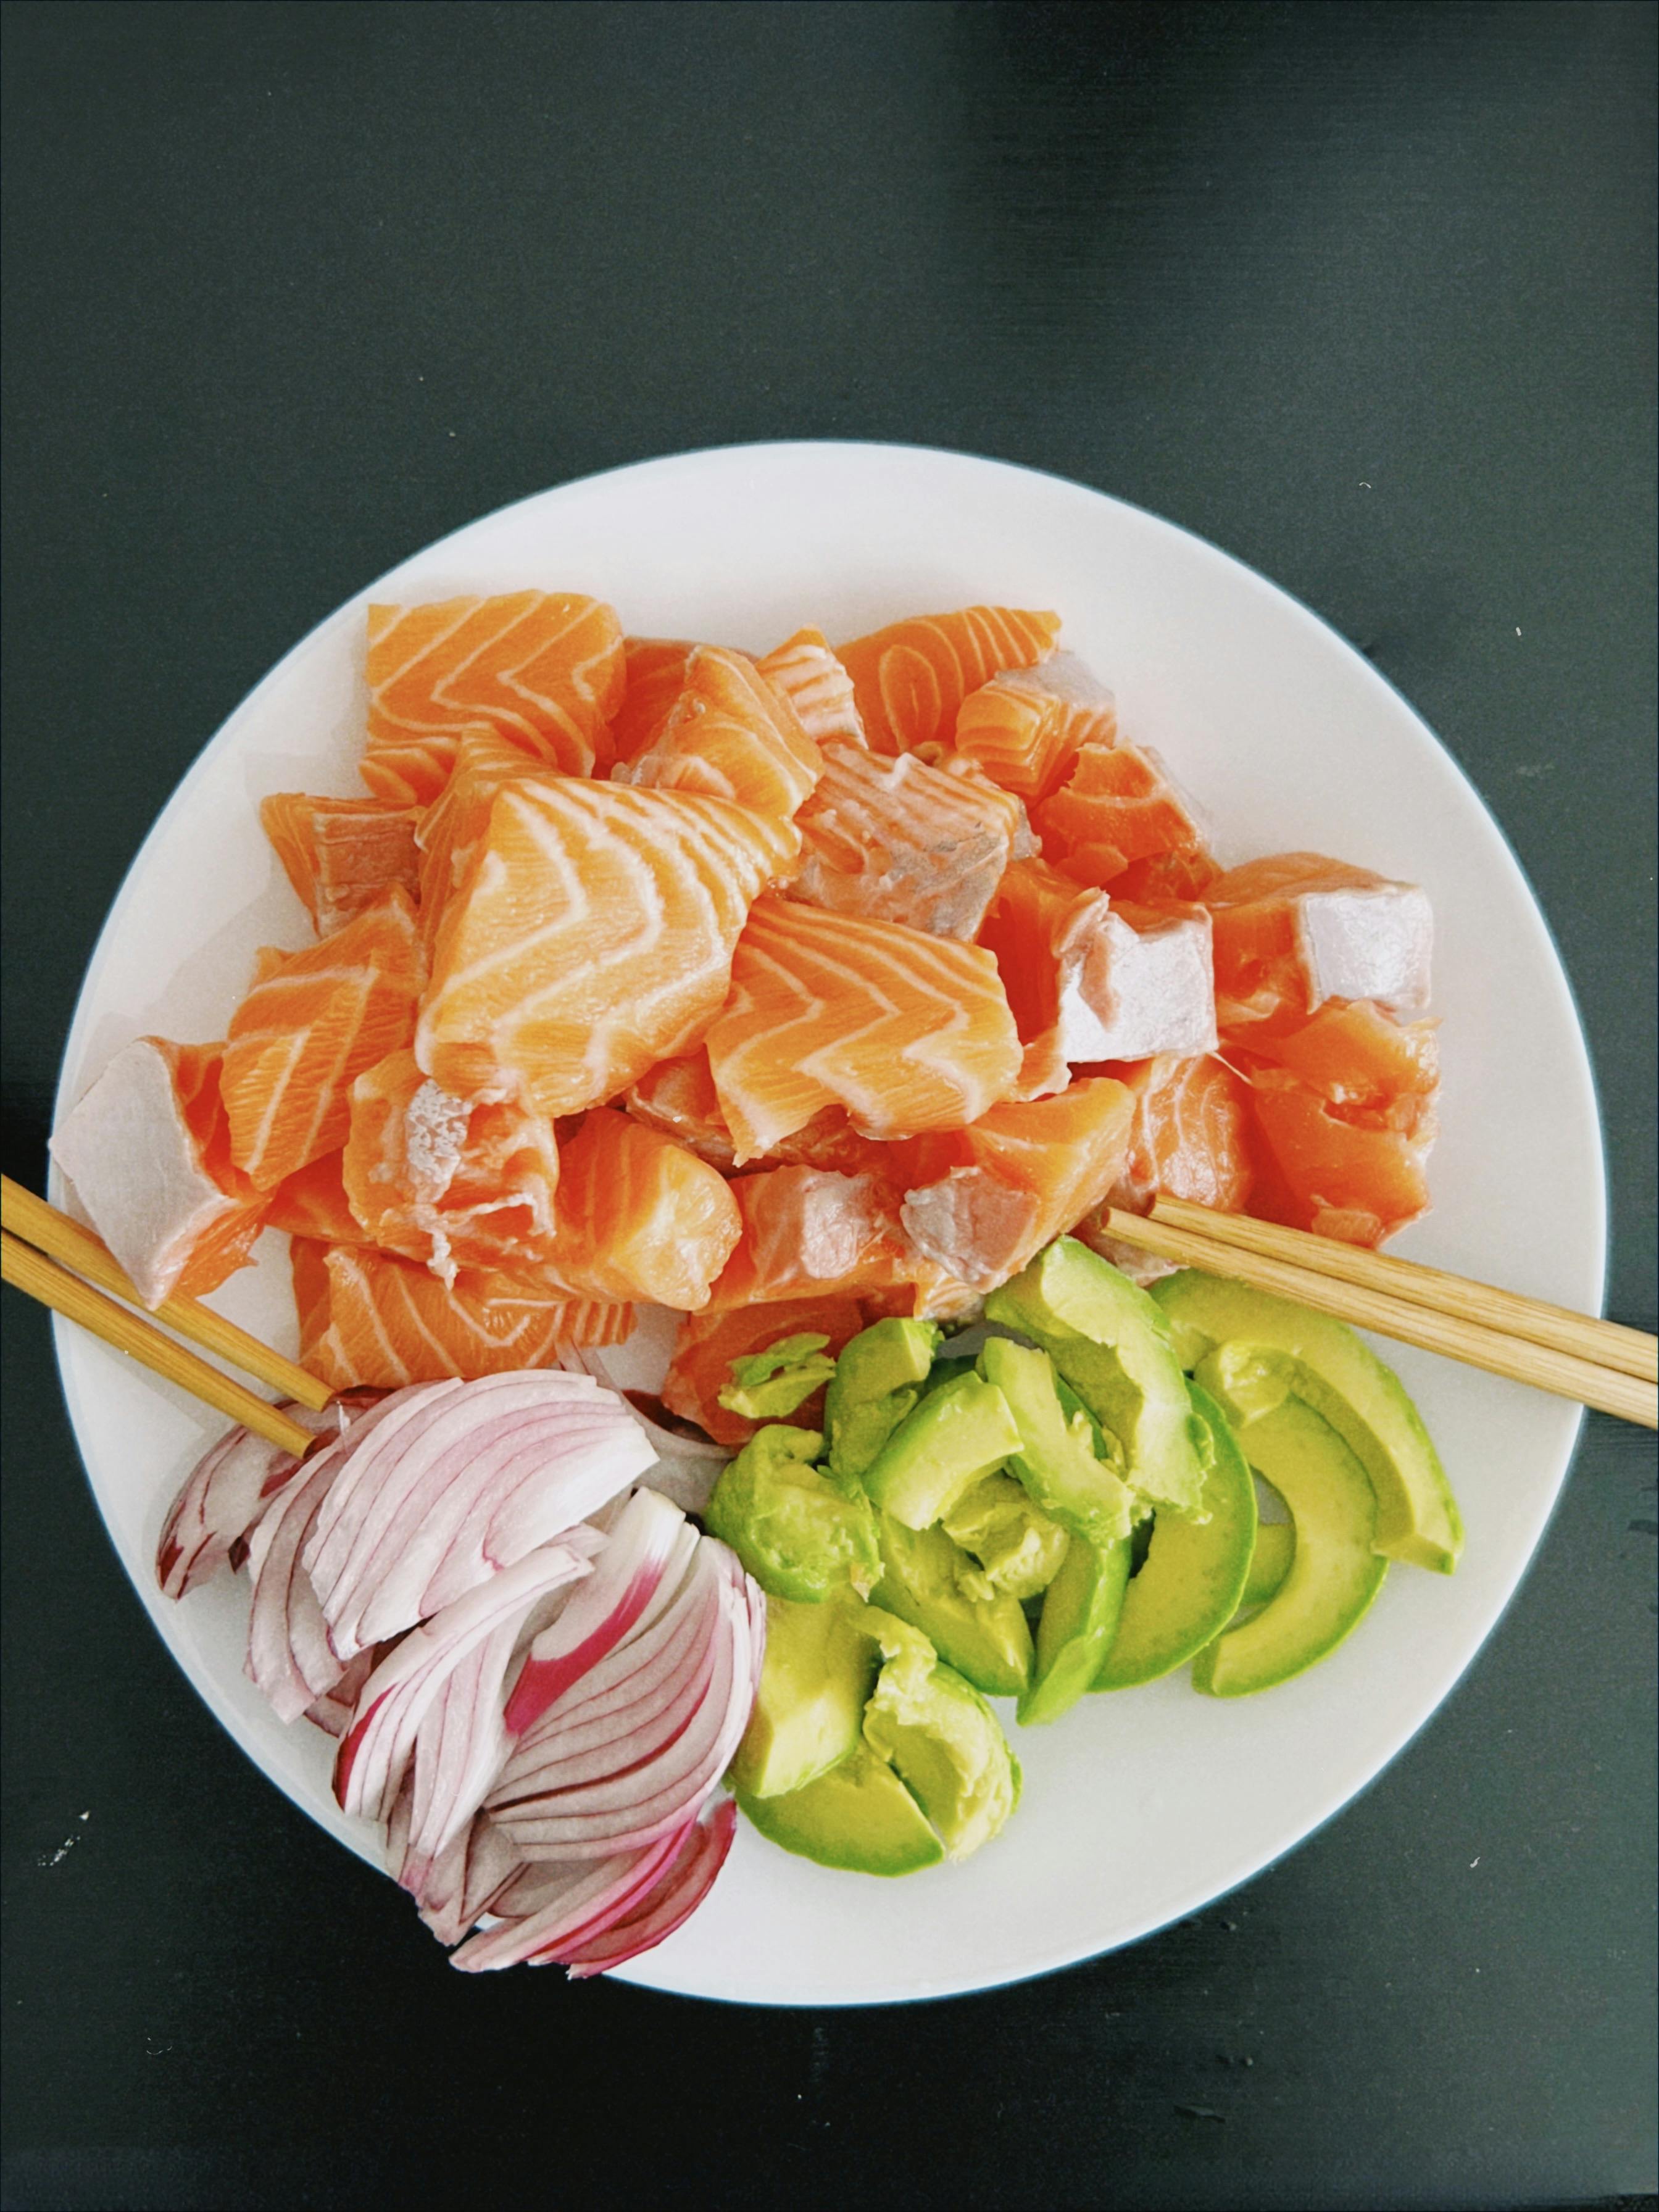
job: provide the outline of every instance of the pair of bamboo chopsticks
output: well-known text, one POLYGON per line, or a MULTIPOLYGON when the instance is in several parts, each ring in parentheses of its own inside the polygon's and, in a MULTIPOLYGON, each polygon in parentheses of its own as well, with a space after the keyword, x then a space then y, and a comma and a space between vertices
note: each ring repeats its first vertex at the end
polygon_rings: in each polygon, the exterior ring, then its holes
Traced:
MULTIPOLYGON (((1318 1311, 1654 1428, 1659 1427, 1659 1339, 1414 1263, 1298 1231, 1164 1197, 1148 1217, 1104 1208, 1101 1224, 1124 1244, 1288 1298, 1318 1311)), ((8 1179, 3 1179, 3 1278, 239 1422, 291 1449, 304 1451, 311 1434, 179 1343, 155 1323, 163 1322, 292 1400, 319 1410, 332 1395, 317 1379, 192 1298, 169 1297, 151 1320, 128 1309, 137 1295, 129 1279, 92 1232, 8 1179)))
POLYGON ((1659 1338, 1358 1246, 1161 1196, 1148 1218, 1103 1208, 1101 1224, 1115 1239, 1161 1258, 1231 1278, 1346 1322, 1653 1428, 1659 1427, 1659 1338))

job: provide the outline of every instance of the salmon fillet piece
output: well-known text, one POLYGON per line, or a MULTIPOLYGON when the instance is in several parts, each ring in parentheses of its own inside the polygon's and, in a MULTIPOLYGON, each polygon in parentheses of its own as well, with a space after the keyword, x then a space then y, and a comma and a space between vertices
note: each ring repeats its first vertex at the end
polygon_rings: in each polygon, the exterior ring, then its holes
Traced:
POLYGON ((729 1187, 741 1215, 742 1234, 709 1302, 714 1311, 813 1295, 852 1295, 908 1285, 926 1272, 902 1226, 897 1191, 869 1173, 849 1175, 805 1166, 787 1165, 736 1176, 729 1187))
POLYGON ((823 757, 786 696, 773 688, 744 656, 723 649, 698 647, 690 655, 678 697, 650 744, 615 771, 613 781, 639 787, 698 793, 785 818, 793 816, 810 795, 823 770, 823 757))
POLYGON ((1035 668, 1000 672, 964 700, 956 719, 956 749, 975 762, 994 782, 1030 805, 1048 797, 1067 776, 1078 753, 1085 744, 1112 746, 1118 738, 1114 695, 1073 655, 1058 652, 1035 668))
POLYGON ((699 1047, 690 1053, 662 1061, 648 1070, 625 1095, 624 1110, 646 1126, 677 1139, 708 1163, 722 1169, 734 1165, 735 1157, 732 1137, 720 1109, 706 1048, 699 1047))
POLYGON ((566 777, 502 787, 493 800, 481 854, 444 915, 416 1041, 416 1059, 434 1081, 459 1096, 520 1097, 545 1115, 566 1115, 615 1097, 661 1060, 687 1052, 727 996, 733 950, 756 893, 793 867, 799 842, 793 823, 699 793, 634 788, 566 777))
MULTIPOLYGON (((738 1449, 761 1425, 720 1406, 719 1392, 732 1382, 731 1363, 795 1334, 818 1334, 827 1338, 826 1352, 834 1358, 865 1324, 865 1312, 859 1301, 846 1296, 814 1296, 717 1312, 689 1315, 682 1321, 659 1396, 668 1411, 700 1426, 717 1442, 738 1449)), ((822 1426, 823 1391, 806 1401, 790 1418, 794 1425, 809 1428, 822 1426)))
POLYGON ((1161 758, 1151 749, 1121 743, 1112 746, 1086 745, 1076 756, 1067 781, 1032 810, 1032 820, 1046 856, 1079 881, 1112 889, 1130 865, 1175 854, 1202 854, 1206 842, 1196 807, 1178 787, 1161 758))
POLYGON ((306 951, 264 962, 260 977, 232 1017, 221 1079, 233 1161, 259 1188, 267 1189, 344 1143, 349 1121, 349 1088, 357 1075, 410 1040, 422 975, 413 907, 405 893, 394 888, 338 931, 306 951))
POLYGON ((868 744, 877 751, 890 755, 931 741, 950 742, 963 699, 1002 671, 1031 667, 1052 653, 1061 623, 1054 612, 977 605, 948 613, 908 618, 836 647, 836 655, 850 675, 868 744))
POLYGON ((395 884, 414 897, 419 883, 416 834, 420 811, 386 799, 352 800, 295 793, 271 794, 260 802, 260 820, 294 890, 306 907, 320 937, 331 934, 395 884))
POLYGON ((1211 1055, 1182 1058, 1167 1054, 1103 1068, 1127 1086, 1134 1104, 1130 1144, 1121 1190, 1113 1194, 1115 1202, 1144 1206, 1160 1192, 1224 1211, 1244 1212, 1255 1182, 1249 1086, 1228 1064, 1211 1055))
POLYGON ((587 1112, 577 1133, 564 1145, 550 1272, 574 1292, 598 1299, 640 1300, 690 1312, 703 1307, 740 1237, 741 1220, 738 1203, 720 1174, 673 1139, 612 1109, 599 1106, 587 1112))
POLYGON ((844 1105, 860 1134, 893 1139, 926 1129, 965 1126, 1008 1092, 1018 1079, 1022 1054, 1014 1024, 990 953, 902 926, 836 915, 775 896, 757 900, 733 956, 731 996, 706 1036, 715 1089, 740 1164, 766 1154, 828 1106, 844 1105))
POLYGON ((756 662, 761 675, 787 700, 808 734, 821 746, 833 738, 862 747, 867 743, 856 702, 852 678, 821 631, 806 626, 756 662))
POLYGON ((624 640, 625 682, 622 700, 611 720, 611 740, 616 763, 630 763, 653 743, 684 687, 687 665, 699 647, 690 641, 629 637, 624 640))
POLYGON ((234 1164, 221 1091, 222 1046, 180 1045, 160 1037, 143 1037, 119 1050, 50 1139, 50 1152, 72 1184, 76 1200, 149 1309, 173 1294, 203 1297, 247 1261, 265 1220, 266 1196, 234 1164))
POLYGON ((506 784, 518 782, 544 783, 553 780, 559 771, 538 766, 518 747, 486 725, 477 725, 459 732, 453 772, 438 798, 420 816, 417 834, 419 918, 422 942, 429 961, 449 902, 467 878, 482 849, 494 799, 506 784))
POLYGON ((1424 890, 1313 853, 1297 852, 1257 860, 1224 873, 1204 896, 1214 920, 1217 989, 1224 1035, 1264 1023, 1293 1024, 1327 1000, 1373 1000, 1401 1014, 1419 1013, 1429 1001, 1433 916, 1424 890))
POLYGON ((374 1241, 352 1212, 346 1195, 343 1173, 343 1150, 327 1153, 281 1182, 270 1194, 265 1224, 278 1231, 325 1243, 368 1244, 374 1241))
POLYGON ((361 774, 376 796, 422 806, 436 798, 453 766, 458 732, 467 726, 486 722, 532 757, 574 775, 589 775, 611 760, 608 722, 623 702, 625 678, 623 634, 613 610, 586 595, 528 591, 489 598, 471 597, 409 606, 373 605, 368 609, 368 729, 361 774))
POLYGON ((632 1328, 631 1306, 577 1298, 529 1275, 464 1269, 448 1286, 422 1265, 371 1249, 323 1246, 296 1236, 290 1249, 303 1365, 333 1389, 364 1387, 392 1389, 413 1382, 552 1366, 566 1347, 619 1343, 632 1328))

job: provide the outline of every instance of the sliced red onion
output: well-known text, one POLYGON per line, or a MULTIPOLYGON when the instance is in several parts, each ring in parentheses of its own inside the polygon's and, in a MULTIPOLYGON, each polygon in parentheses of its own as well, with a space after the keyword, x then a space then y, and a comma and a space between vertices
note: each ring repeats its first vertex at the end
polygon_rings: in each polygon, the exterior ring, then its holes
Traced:
MULTIPOLYGON (((284 1486, 301 1463, 300 1457, 240 1426, 211 1447, 186 1478, 170 1509, 158 1543, 155 1574, 163 1594, 178 1600, 226 1565, 265 1510, 270 1498, 284 1486)), ((288 1401, 278 1409, 318 1436, 339 1431, 343 1419, 337 1404, 319 1413, 288 1401)))
POLYGON ((689 1513, 703 1514, 722 1469, 733 1455, 729 1448, 693 1433, 643 1392, 619 1384, 605 1347, 573 1348, 562 1355, 566 1364, 589 1373, 623 1398, 652 1448, 655 1460, 638 1480, 689 1513))
POLYGON ((402 1638, 364 1687, 351 1728, 342 1741, 334 1773, 336 1796, 345 1812, 382 1820, 390 1815, 423 1717, 453 1670, 478 1646, 510 1625, 514 1639, 524 1614, 549 1591, 589 1571, 589 1556, 600 1540, 589 1529, 568 1530, 561 1542, 538 1548, 470 1591, 402 1638))
POLYGON ((587 1378, 559 1369, 487 1376, 467 1383, 422 1385, 393 1395, 394 1411, 349 1453, 307 1548, 305 1560, 342 1659, 435 1613, 579 1522, 632 1482, 649 1462, 649 1447, 624 1406, 587 1378))
POLYGON ((689 1831, 672 1865, 648 1894, 602 1934, 562 1954, 571 1979, 583 1978, 609 1971, 660 1943, 685 1921, 708 1895, 729 1853, 736 1827, 737 1808, 733 1800, 723 1798, 689 1831))
POLYGON ((678 1509, 647 1489, 633 1494, 613 1525, 592 1577, 569 1598, 556 1621, 534 1640, 507 1704, 504 1725, 513 1735, 520 1734, 640 1623, 659 1591, 673 1585, 669 1570, 678 1565, 681 1574, 697 1539, 678 1509))
POLYGON ((343 1735, 349 1726, 361 1691, 389 1647, 375 1646, 365 1649, 348 1662, 337 1682, 306 1710, 304 1717, 336 1739, 343 1735))
POLYGON ((301 1480, 282 1489, 248 1537, 248 1560, 253 1587, 245 1671, 266 1696, 281 1720, 291 1723, 337 1686, 344 1665, 331 1646, 320 1607, 301 1561, 301 1548, 338 1468, 329 1452, 310 1463, 301 1480))
POLYGON ((495 1908, 502 1892, 525 1868, 525 1862, 499 1828, 483 1816, 475 1817, 415 1879, 407 1858, 411 1793, 407 1785, 400 1793, 388 1824, 388 1866, 395 1880, 413 1896, 422 1917, 441 1942, 452 1946, 460 1942, 483 1913, 495 1908))
POLYGON ((453 1954, 451 1963, 464 1972, 491 1971, 520 1963, 557 1963, 560 1951, 595 1939, 648 1893, 675 1859, 684 1837, 683 1828, 639 1850, 610 1855, 572 1869, 567 1879, 543 1881, 532 1885, 520 1875, 497 1896, 496 1908, 505 1915, 498 1926, 471 1938, 453 1954))

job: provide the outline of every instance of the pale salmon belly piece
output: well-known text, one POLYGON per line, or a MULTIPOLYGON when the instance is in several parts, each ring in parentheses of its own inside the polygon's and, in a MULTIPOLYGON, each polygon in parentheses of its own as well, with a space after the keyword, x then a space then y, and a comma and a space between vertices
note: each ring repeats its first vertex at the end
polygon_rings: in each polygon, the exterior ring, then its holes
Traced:
POLYGON ((220 1088, 222 1046, 179 1046, 162 1038, 143 1037, 118 1051, 51 1139, 50 1150, 91 1223, 132 1281, 144 1305, 154 1309, 173 1293, 202 1297, 248 1261, 265 1219, 265 1195, 238 1171, 230 1158, 220 1088))
POLYGON ((1079 1079, 1057 1096, 997 1105, 969 1127, 951 1137, 929 1140, 935 1173, 907 1191, 902 1210, 903 1227, 915 1247, 950 1275, 983 1293, 1008 1279, 1052 1239, 1068 1231, 1103 1201, 1122 1175, 1129 1148, 1135 1103, 1122 1083, 1099 1077, 1079 1079))
POLYGON ((687 663, 684 687, 655 738, 645 750, 615 771, 614 781, 641 787, 702 793, 773 815, 792 817, 809 796, 823 771, 823 757, 786 696, 773 688, 744 656, 720 648, 697 647, 687 663))
POLYGON ((611 719, 611 736, 615 761, 619 764, 631 762, 653 742, 684 688, 688 664, 698 647, 690 641, 629 637, 624 640, 625 681, 623 700, 611 719))
POLYGON ((818 629, 806 626, 756 662, 760 674, 788 701, 808 734, 821 745, 833 738, 864 747, 866 739, 850 675, 818 629))
POLYGON ((1244 1212, 1255 1181, 1249 1086, 1229 1065, 1216 1057, 1159 1055, 1140 1062, 1120 1063, 1101 1072, 1115 1076, 1132 1094, 1134 1113, 1122 1188, 1113 1201, 1144 1206, 1160 1192, 1224 1211, 1244 1212))
POLYGON ((1424 890, 1316 854, 1297 852, 1255 860, 1226 872, 1203 895, 1214 919, 1217 988, 1224 1032, 1264 1021, 1296 1021, 1328 1000, 1373 1000, 1401 1014, 1418 1014, 1429 1002, 1433 916, 1424 890))
POLYGON ((319 1158, 280 1182, 270 1194, 265 1225, 278 1231, 325 1243, 368 1244, 374 1241, 350 1210, 343 1182, 343 1151, 334 1151, 319 1158))
POLYGON ((482 1103, 459 1099, 430 1080, 407 1048, 398 1050, 358 1077, 350 1089, 350 1129, 343 1159, 343 1180, 350 1211, 376 1246, 427 1264, 443 1280, 453 1283, 459 1267, 500 1267, 545 1261, 552 1254, 560 1158, 551 1122, 512 1101, 482 1103))
POLYGON ((965 698, 956 719, 956 749, 976 762, 991 780, 1030 805, 1047 797, 1066 778, 1079 751, 1087 744, 1112 746, 1118 738, 1115 696, 1073 654, 1057 653, 1032 670, 1007 670, 965 698))
MULTIPOLYGON (((851 1297, 823 1295, 712 1313, 688 1314, 681 1323, 659 1395, 669 1413, 696 1424, 718 1442, 738 1449, 753 1435, 759 1424, 719 1405, 719 1393, 732 1382, 731 1362, 794 1335, 814 1333, 826 1338, 825 1352, 834 1358, 866 1323, 861 1304, 851 1297)), ((793 1425, 808 1428, 822 1426, 823 1391, 805 1401, 790 1418, 793 1425)))
POLYGON ((738 1243, 742 1225, 738 1204, 720 1174, 672 1138, 608 1107, 592 1109, 563 1150, 551 1271, 574 1291, 598 1299, 639 1300, 688 1311, 702 1309, 738 1243))
POLYGON ((729 1186, 741 1214, 742 1236, 714 1291, 710 1308, 717 1311, 811 1295, 852 1295, 909 1284, 919 1273, 916 1254, 901 1224, 898 1193, 873 1176, 792 1165, 736 1176, 729 1186))
POLYGON ((422 806, 436 799, 453 764, 458 732, 466 726, 486 722, 532 757, 573 775, 588 775, 611 761, 610 719, 623 702, 625 678, 623 633, 611 608, 585 595, 530 591, 489 598, 465 598, 410 606, 371 605, 368 611, 368 734, 360 773, 375 795, 422 806))
POLYGON ((417 818, 419 918, 422 945, 429 959, 449 901, 466 878, 483 846, 494 797, 510 782, 547 782, 560 773, 530 761, 522 750, 487 726, 478 725, 459 733, 453 771, 440 796, 417 818))
POLYGON ((295 1237, 291 1248, 295 1299, 300 1322, 301 1364, 331 1388, 396 1389, 414 1382, 552 1366, 566 1347, 619 1343, 632 1329, 631 1306, 577 1298, 533 1277, 465 1269, 447 1286, 423 1266, 367 1248, 327 1247, 295 1237))
POLYGON ((706 1049, 699 1047, 690 1053, 659 1062, 627 1091, 624 1101, 625 1111, 647 1127, 675 1138, 711 1164, 726 1169, 735 1164, 732 1140, 720 1109, 706 1049))
POLYGON ((1164 763, 1153 750, 1121 743, 1112 746, 1087 745, 1077 755, 1066 781, 1032 811, 1032 824, 1042 842, 1044 855, 1079 880, 1111 889, 1131 865, 1174 854, 1197 855, 1206 851, 1206 836, 1194 804, 1179 789, 1164 763))
POLYGON ((902 924, 941 936, 972 939, 1014 850, 1014 824, 1002 795, 981 778, 953 775, 909 753, 890 758, 845 743, 830 743, 825 745, 823 777, 798 817, 804 844, 801 869, 789 889, 791 897, 834 912, 902 924))
POLYGON ((897 925, 845 916, 773 896, 757 900, 733 957, 730 999, 705 1037, 717 1095, 740 1164, 766 1154, 828 1106, 844 1105, 860 1134, 890 1139, 969 1123, 1007 1094, 1018 1078, 1022 1054, 1015 1025, 989 952, 897 925))
POLYGON ((851 678, 868 743, 877 751, 890 755, 933 740, 951 741, 963 700, 1002 671, 1031 667, 1052 653, 1061 623, 1054 612, 975 606, 949 613, 908 618, 835 648, 851 678))
POLYGON ((255 984, 231 1019, 221 1078, 233 1160, 261 1189, 268 1189, 345 1141, 349 1119, 349 1089, 358 1074, 410 1040, 422 976, 415 914, 406 893, 393 889, 336 933, 272 966, 255 984))
POLYGON ((394 884, 414 897, 419 880, 416 833, 420 811, 386 799, 352 800, 295 793, 270 794, 259 804, 260 820, 293 888, 308 911, 319 936, 331 935, 394 884))
POLYGON ((734 946, 757 893, 790 872, 799 851, 799 834, 789 822, 702 795, 565 778, 503 787, 494 800, 481 853, 444 917, 418 1026, 416 1056, 433 1079, 459 1096, 522 1096, 540 1112, 556 1117, 607 1100, 637 1080, 659 1060, 686 1052, 726 998, 734 946))

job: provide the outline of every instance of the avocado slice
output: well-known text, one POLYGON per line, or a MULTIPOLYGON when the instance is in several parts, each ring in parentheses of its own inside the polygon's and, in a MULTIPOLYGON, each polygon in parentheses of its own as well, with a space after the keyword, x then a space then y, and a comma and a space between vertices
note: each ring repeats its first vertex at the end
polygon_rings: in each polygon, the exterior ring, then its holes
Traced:
POLYGON ((866 1711, 864 1737, 870 1748, 886 1759, 920 1805, 952 1859, 965 1858, 998 1832, 1018 1802, 1020 1771, 994 1714, 981 1694, 953 1669, 938 1662, 924 1672, 902 1660, 884 1664, 866 1711))
POLYGON ((863 1474, 864 1487, 873 1503, 911 1528, 921 1529, 940 1519, 969 1489, 1020 1448, 1020 1431, 1001 1391, 971 1370, 924 1396, 902 1420, 863 1474))
POLYGON ((1131 1495, 1117 1474, 1097 1456, 1088 1422, 1074 1414, 1068 1419, 1057 1392, 1054 1364, 1048 1352, 1000 1337, 987 1340, 980 1356, 981 1373, 1002 1392, 1018 1426, 1019 1449, 1010 1462, 1012 1472, 1043 1510, 1067 1529, 1103 1551, 1128 1533, 1133 1516, 1131 1495))
POLYGON ((1152 1501, 1181 1511, 1198 1510, 1203 1476, 1197 1431, 1168 1324, 1159 1306, 1112 1266, 1077 1240, 1066 1237, 1050 1244, 1018 1276, 987 1297, 985 1317, 1013 1328, 1045 1347, 1060 1374, 1123 1449, 1127 1483, 1152 1501))
POLYGON ((1074 1534, 1070 1540, 1064 1564, 1045 1595, 1036 1640, 1036 1668, 1030 1688, 1020 1700, 1016 1715, 1021 1724, 1033 1725, 1052 1721, 1070 1709, 1091 1685, 1115 1638, 1129 1579, 1132 1545, 1127 1534, 1101 1548, 1074 1534))
POLYGON ((803 1787, 782 1796, 758 1798, 738 1786, 737 1802, 760 1833, 784 1849, 829 1867, 885 1876, 901 1876, 940 1863, 945 1850, 915 1799, 886 1761, 861 1742, 847 1759, 803 1787))
POLYGON ((834 1376, 835 1360, 824 1355, 829 1336, 816 1333, 805 1333, 784 1338, 762 1351, 738 1358, 730 1363, 733 1381, 717 1394, 720 1406, 750 1420, 784 1420, 834 1376))
POLYGON ((823 1443, 818 1432, 779 1425, 763 1426, 720 1474, 702 1517, 709 1532, 726 1542, 768 1595, 805 1601, 819 1601, 840 1590, 866 1595, 879 1577, 880 1564, 873 1512, 857 1481, 838 1482, 812 1464, 823 1443))
POLYGON ((1023 1601, 1040 1595, 1053 1581, 1066 1553, 1067 1530, 1040 1510, 1018 1480, 1006 1474, 996 1473, 983 1478, 962 1495, 944 1517, 941 1525, 951 1541, 975 1558, 988 1589, 1023 1601))
POLYGON ((1376 1549, 1385 1556, 1449 1574, 1464 1542, 1462 1522, 1447 1478, 1421 1419, 1397 1377, 1346 1325, 1230 1280, 1188 1269, 1158 1282, 1152 1294, 1170 1321, 1182 1365, 1200 1371, 1200 1380, 1242 1419, 1276 1406, 1291 1394, 1306 1402, 1334 1428, 1365 1468, 1376 1499, 1376 1549))
POLYGON ((1295 1541, 1294 1523, 1288 1522, 1259 1523, 1249 1573, 1239 1602, 1240 1611, 1261 1606, 1274 1595, 1288 1573, 1293 1558, 1295 1541))
POLYGON ((942 1333, 937 1324, 925 1320, 891 1316, 871 1325, 850 1340, 838 1357, 825 1396, 825 1426, 831 1472, 844 1478, 860 1476, 916 1401, 927 1378, 942 1333))
POLYGON ((939 1525, 916 1532, 884 1513, 878 1516, 883 1575, 873 1595, 875 1603, 925 1633, 943 1659, 979 1690, 991 1695, 1018 1695, 1030 1680, 1033 1656, 1032 1638, 1017 1595, 989 1589, 981 1571, 939 1525))
POLYGON ((1194 1687, 1215 1696, 1238 1696, 1273 1686, 1306 1669, 1336 1647, 1364 1616, 1382 1585, 1389 1562, 1374 1547, 1378 1503, 1364 1467, 1331 1424, 1297 1398, 1290 1397, 1242 1426, 1238 1438, 1250 1461, 1282 1495, 1293 1517, 1295 1537, 1291 1568, 1276 1594, 1248 1620, 1222 1633, 1197 1656, 1193 1670, 1194 1687))
POLYGON ((1094 1680, 1097 1690, 1122 1689, 1160 1678, 1199 1653, 1231 1619, 1241 1601, 1257 1536, 1255 1487, 1247 1462, 1219 1405, 1195 1385, 1190 1396, 1204 1436, 1203 1522, 1159 1510, 1155 1516, 1145 1560, 1127 1587, 1117 1628, 1094 1680))
POLYGON ((767 1640, 761 1677, 749 1722, 730 1768, 732 1780, 746 1797, 769 1798, 796 1790, 852 1754, 860 1742, 865 1706, 875 1683, 881 1657, 859 1606, 846 1599, 801 1603, 770 1594, 767 1601, 767 1640))

